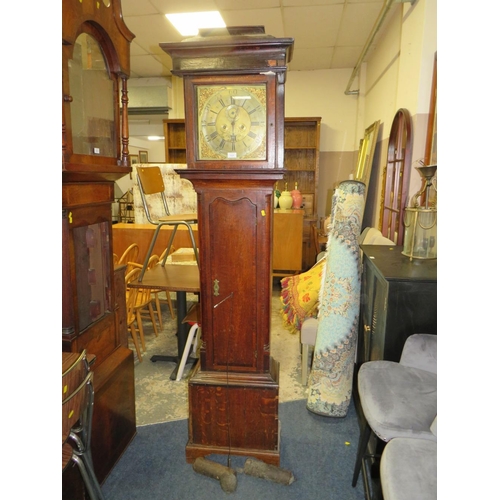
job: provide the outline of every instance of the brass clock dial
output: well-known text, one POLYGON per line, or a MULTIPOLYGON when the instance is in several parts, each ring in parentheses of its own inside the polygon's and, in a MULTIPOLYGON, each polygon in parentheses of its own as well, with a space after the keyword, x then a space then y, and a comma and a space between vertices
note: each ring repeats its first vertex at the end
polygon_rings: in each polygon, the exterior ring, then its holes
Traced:
POLYGON ((197 85, 198 135, 198 160, 266 160, 266 129, 267 125, 266 102, 266 85, 233 85, 197 85))

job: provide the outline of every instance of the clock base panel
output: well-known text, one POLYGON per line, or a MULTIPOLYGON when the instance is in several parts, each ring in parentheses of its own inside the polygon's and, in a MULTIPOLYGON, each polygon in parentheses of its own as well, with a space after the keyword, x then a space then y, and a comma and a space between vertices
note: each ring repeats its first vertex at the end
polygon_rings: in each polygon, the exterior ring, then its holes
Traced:
POLYGON ((191 464, 196 458, 214 454, 248 456, 279 467, 280 459, 280 433, 278 416, 279 388, 278 379, 279 363, 271 358, 271 372, 263 374, 246 374, 243 380, 240 373, 236 378, 227 372, 203 372, 197 367, 189 382, 189 438, 186 448, 186 461, 191 464))

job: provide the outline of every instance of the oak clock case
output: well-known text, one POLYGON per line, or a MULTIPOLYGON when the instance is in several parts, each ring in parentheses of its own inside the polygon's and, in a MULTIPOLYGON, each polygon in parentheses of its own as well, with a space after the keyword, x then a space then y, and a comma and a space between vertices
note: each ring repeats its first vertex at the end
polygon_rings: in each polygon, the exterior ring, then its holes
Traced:
POLYGON ((278 404, 279 400, 279 364, 271 355, 270 339, 272 284, 272 232, 275 183, 283 178, 284 86, 286 63, 290 60, 292 39, 278 39, 259 33, 246 37, 240 32, 236 36, 202 37, 177 44, 161 44, 162 48, 173 58, 173 74, 184 78, 187 169, 179 170, 180 176, 191 181, 197 193, 200 266, 202 337, 200 360, 189 380, 189 438, 186 448, 186 460, 191 463, 198 457, 214 454, 251 456, 275 465, 280 463, 278 404))
MULTIPOLYGON (((130 73, 130 44, 134 36, 124 24, 119 0, 101 2, 62 0, 62 284, 62 351, 67 352, 80 352, 84 349, 96 357, 93 365, 95 394, 92 433, 92 455, 97 479, 102 483, 136 433, 136 426, 133 352, 128 348, 125 301, 125 267, 113 267, 112 216, 111 209, 114 198, 114 181, 129 174, 128 157, 128 116, 127 80, 130 73)), ((68 468, 63 475, 63 498, 79 499, 84 488, 77 468, 68 468)))

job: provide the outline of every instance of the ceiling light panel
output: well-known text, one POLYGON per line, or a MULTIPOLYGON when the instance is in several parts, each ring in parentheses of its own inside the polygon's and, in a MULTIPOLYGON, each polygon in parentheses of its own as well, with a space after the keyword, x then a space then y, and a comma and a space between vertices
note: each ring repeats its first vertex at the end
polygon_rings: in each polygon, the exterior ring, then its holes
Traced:
POLYGON ((165 0, 133 0, 136 1, 147 1, 153 5, 160 12, 164 14, 169 13, 176 13, 191 12, 220 10, 218 6, 214 0, 183 0, 179 1, 165 0))
POLYGON ((247 0, 216 0, 217 5, 220 10, 233 10, 256 9, 263 9, 267 8, 280 7, 280 0, 253 0, 250 2, 247 0))
POLYGON ((222 17, 218 11, 207 11, 205 12, 177 13, 171 14, 165 14, 167 18, 183 36, 197 36, 199 29, 206 28, 220 28, 227 27, 222 17))

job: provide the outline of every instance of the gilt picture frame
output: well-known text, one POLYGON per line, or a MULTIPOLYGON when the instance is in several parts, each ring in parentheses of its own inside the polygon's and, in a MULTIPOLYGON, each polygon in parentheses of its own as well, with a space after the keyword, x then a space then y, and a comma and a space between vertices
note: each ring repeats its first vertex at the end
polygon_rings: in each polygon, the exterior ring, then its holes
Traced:
POLYGON ((437 52, 434 56, 433 74, 431 86, 431 92, 428 123, 427 130, 426 144, 424 162, 425 165, 437 165, 437 52))
POLYGON ((372 167, 374 154, 376 146, 380 124, 380 119, 369 126, 365 131, 364 138, 360 141, 360 145, 356 167, 353 179, 364 183, 366 187, 366 191, 367 193, 372 167))

